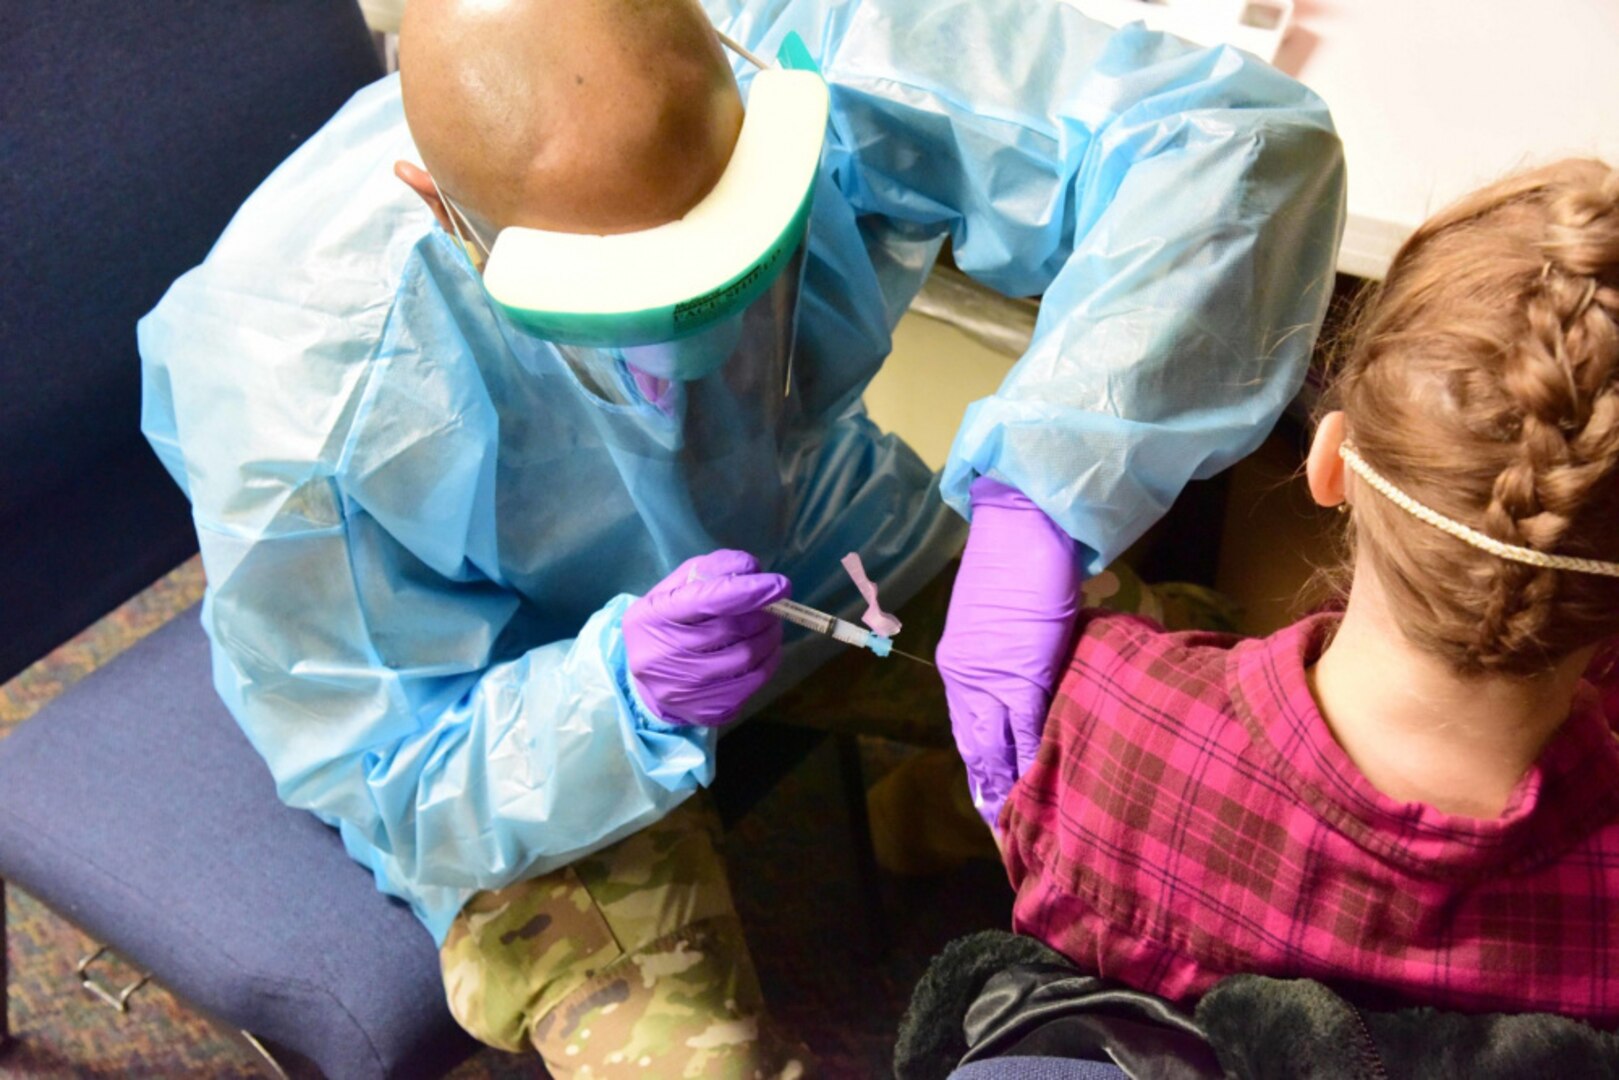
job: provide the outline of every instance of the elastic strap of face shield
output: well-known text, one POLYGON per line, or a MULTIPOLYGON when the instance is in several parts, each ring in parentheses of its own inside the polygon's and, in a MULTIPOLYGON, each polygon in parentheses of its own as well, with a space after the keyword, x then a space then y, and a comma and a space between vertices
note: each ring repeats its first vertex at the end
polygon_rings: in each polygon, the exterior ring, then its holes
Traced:
POLYGON ((444 206, 451 223, 452 229, 458 240, 468 251, 469 255, 473 254, 472 247, 461 231, 461 225, 465 224, 466 229, 482 252, 486 262, 490 254, 490 247, 486 245, 468 217, 443 193, 436 180, 429 174, 430 179, 439 198, 444 206))
POLYGON ((760 70, 765 70, 768 65, 752 52, 716 28, 715 32, 720 41, 726 46, 760 70))

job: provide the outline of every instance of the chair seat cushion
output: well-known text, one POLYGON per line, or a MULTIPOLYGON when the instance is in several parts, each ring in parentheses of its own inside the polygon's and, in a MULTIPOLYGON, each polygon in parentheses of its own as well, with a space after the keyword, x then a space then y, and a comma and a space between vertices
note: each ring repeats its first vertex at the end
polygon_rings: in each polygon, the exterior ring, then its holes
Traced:
POLYGON ((218 699, 211 684, 208 642, 193 608, 77 684, 0 742, 0 876, 12 880, 202 1011, 306 1057, 333 1078, 435 1076, 476 1048, 447 1012, 434 942, 407 907, 378 893, 369 873, 348 859, 334 830, 279 802, 267 770, 218 699))

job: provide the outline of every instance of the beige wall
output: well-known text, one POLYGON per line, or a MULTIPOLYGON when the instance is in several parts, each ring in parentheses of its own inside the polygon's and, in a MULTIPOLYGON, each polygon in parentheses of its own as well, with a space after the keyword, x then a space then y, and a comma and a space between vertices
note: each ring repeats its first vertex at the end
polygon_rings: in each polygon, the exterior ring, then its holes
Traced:
POLYGON ((968 403, 993 393, 1011 366, 1010 359, 975 342, 959 330, 913 311, 907 314, 896 329, 893 353, 867 391, 866 402, 873 419, 884 429, 898 433, 936 470, 942 467, 968 403))

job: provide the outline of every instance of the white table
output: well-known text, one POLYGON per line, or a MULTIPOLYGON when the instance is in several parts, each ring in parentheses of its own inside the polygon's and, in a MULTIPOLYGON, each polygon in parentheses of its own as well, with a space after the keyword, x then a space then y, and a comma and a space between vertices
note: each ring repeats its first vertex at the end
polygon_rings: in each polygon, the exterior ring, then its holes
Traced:
POLYGON ((1349 173, 1349 214, 1339 258, 1342 273, 1381 279, 1401 241, 1427 216, 1460 195, 1513 169, 1578 154, 1597 156, 1619 167, 1619 0, 1296 0, 1293 29, 1277 54, 1275 65, 1305 82, 1328 102, 1344 144, 1349 173))

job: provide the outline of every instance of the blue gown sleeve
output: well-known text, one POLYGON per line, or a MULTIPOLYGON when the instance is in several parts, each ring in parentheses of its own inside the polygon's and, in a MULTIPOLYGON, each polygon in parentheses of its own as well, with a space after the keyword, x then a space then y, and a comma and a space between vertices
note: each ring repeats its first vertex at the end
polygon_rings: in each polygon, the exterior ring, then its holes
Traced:
POLYGON ((655 820, 712 777, 713 732, 663 724, 643 709, 629 683, 620 628, 628 596, 613 598, 571 638, 524 650, 509 643, 520 600, 497 581, 492 506, 497 419, 471 364, 449 336, 431 356, 400 347, 382 363, 369 353, 400 336, 384 323, 382 305, 346 295, 343 281, 326 281, 318 303, 292 303, 258 265, 232 265, 228 249, 180 280, 138 328, 145 386, 143 424, 151 444, 191 499, 208 586, 202 619, 213 643, 215 686, 268 766, 283 800, 338 826, 349 852, 372 869, 384 890, 407 898, 440 940, 465 895, 564 865, 655 820))
POLYGON ((944 497, 966 515, 970 481, 987 474, 1025 492, 1088 549, 1090 573, 1105 567, 1165 511, 1189 479, 1211 477, 1255 448, 1297 391, 1330 296, 1346 191, 1342 151, 1324 104, 1303 86, 1235 48, 1201 49, 1133 25, 1114 31, 1053 0, 753 0, 710 0, 710 13, 768 56, 788 30, 803 36, 833 85, 833 173, 858 212, 948 233, 960 268, 1009 296, 1044 294, 1032 344, 993 396, 970 406, 943 471, 944 497))

